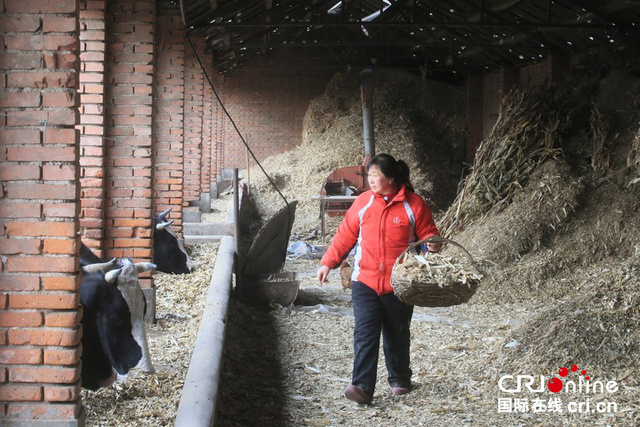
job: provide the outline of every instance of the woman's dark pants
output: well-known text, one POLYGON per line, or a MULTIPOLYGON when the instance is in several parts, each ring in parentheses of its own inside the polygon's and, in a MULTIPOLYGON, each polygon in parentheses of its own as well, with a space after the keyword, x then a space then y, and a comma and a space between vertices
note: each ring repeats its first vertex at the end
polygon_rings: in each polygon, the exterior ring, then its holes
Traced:
POLYGON ((379 351, 380 335, 382 331, 384 352, 389 384, 393 387, 402 387, 409 388, 411 384, 410 353, 410 324, 414 306, 403 303, 392 293, 380 296, 373 290, 361 282, 354 281, 352 285, 352 301, 355 320, 354 339, 354 359, 352 383, 366 392, 369 396, 373 396, 375 389, 379 351))

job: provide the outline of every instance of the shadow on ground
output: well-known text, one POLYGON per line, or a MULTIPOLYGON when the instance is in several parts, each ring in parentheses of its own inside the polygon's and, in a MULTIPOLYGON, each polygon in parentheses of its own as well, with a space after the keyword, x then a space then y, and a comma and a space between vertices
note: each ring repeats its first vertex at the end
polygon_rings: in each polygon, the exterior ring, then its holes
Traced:
POLYGON ((278 426, 291 425, 290 416, 284 412, 285 402, 282 368, 278 355, 278 334, 272 318, 267 311, 248 306, 234 299, 230 299, 225 350, 219 395, 217 419, 216 426, 237 426, 260 425, 278 426), (255 418, 258 413, 259 419, 255 418))

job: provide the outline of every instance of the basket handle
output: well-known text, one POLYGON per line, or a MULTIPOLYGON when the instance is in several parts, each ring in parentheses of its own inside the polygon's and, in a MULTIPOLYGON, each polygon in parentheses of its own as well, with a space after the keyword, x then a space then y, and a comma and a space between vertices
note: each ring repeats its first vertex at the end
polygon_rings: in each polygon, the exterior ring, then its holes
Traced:
POLYGON ((404 257, 411 250, 420 245, 424 243, 450 243, 460 248, 473 264, 475 262, 473 258, 469 252, 461 245, 453 240, 436 235, 433 235, 413 243, 404 250, 397 259, 396 263, 404 257))

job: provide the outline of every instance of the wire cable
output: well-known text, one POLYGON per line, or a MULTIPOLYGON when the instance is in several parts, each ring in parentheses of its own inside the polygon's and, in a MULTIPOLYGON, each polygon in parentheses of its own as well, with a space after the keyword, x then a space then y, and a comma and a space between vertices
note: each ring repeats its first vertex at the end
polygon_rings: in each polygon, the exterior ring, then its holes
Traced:
POLYGON ((287 209, 288 218, 287 219, 287 231, 286 242, 289 241, 291 234, 292 222, 294 217, 289 203, 286 198, 278 188, 269 175, 265 170, 255 155, 242 135, 238 127, 223 103, 212 81, 203 64, 189 35, 193 28, 186 32, 186 38, 190 45, 194 55, 200 66, 220 106, 227 117, 244 145, 254 160, 276 191, 284 201, 287 209))
POLYGON ((287 206, 289 205, 288 201, 278 188, 271 178, 262 166, 249 146, 232 117, 226 108, 212 82, 189 36, 190 31, 187 31, 186 37, 201 68, 217 100, 226 116, 227 116, 240 139, 247 149, 261 170, 265 175, 271 184, 282 198, 287 206))

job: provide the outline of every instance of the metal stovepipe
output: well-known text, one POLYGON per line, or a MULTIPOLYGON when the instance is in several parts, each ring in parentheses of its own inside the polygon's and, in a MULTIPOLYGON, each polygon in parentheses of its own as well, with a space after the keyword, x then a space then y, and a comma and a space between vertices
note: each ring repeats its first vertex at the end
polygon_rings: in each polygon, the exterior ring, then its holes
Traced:
POLYGON ((360 72, 361 82, 362 105, 363 117, 364 143, 365 149, 365 158, 369 158, 375 156, 374 124, 373 105, 373 93, 372 70, 368 68, 360 72))

